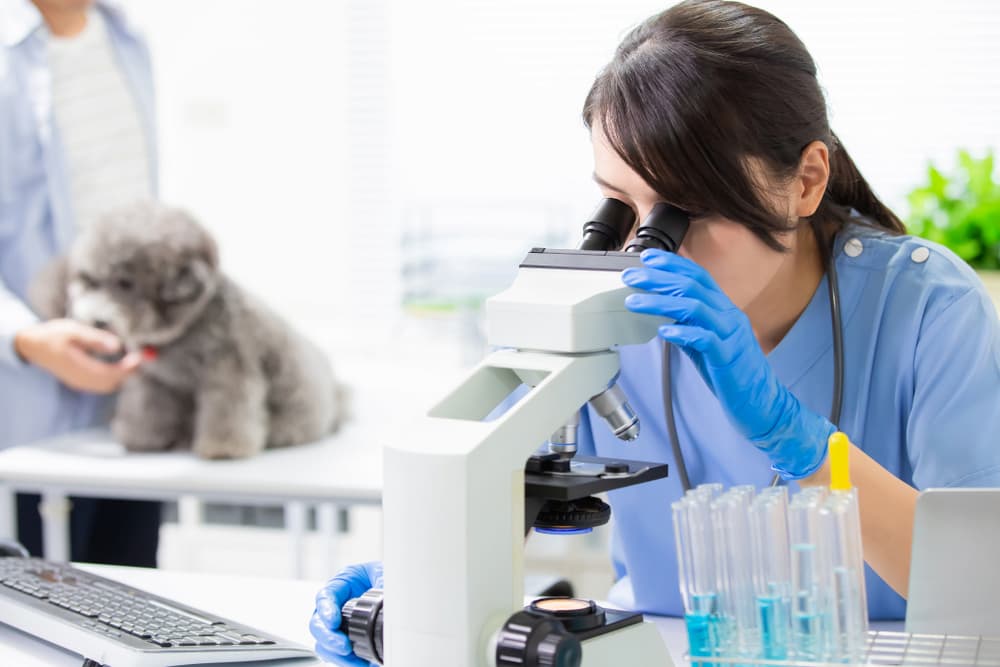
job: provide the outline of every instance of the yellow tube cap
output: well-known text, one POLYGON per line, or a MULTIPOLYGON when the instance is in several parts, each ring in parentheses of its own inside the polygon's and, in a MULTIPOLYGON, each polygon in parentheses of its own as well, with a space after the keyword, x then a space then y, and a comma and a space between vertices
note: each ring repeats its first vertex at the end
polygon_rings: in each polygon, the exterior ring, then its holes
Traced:
POLYGON ((849 457, 850 441, 844 433, 839 431, 832 434, 828 441, 831 476, 830 481, 830 489, 834 491, 846 491, 852 488, 850 479, 849 464, 849 457))

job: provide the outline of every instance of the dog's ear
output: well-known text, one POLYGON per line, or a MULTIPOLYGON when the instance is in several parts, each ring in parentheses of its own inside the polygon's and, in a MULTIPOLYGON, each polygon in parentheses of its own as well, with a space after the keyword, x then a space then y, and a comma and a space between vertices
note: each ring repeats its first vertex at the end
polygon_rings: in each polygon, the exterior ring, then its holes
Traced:
POLYGON ((160 288, 160 297, 168 301, 185 301, 194 299, 215 284, 219 261, 217 245, 212 237, 206 232, 202 232, 198 238, 198 243, 195 247, 193 252, 179 268, 174 276, 160 288))
POLYGON ((54 319, 66 317, 68 313, 69 262, 67 256, 61 256, 46 266, 38 273, 29 286, 28 295, 29 304, 38 316, 44 319, 54 319))
POLYGON ((213 272, 219 270, 219 257, 218 246, 214 239, 209 233, 205 232, 202 236, 201 242, 198 249, 200 257, 213 272))

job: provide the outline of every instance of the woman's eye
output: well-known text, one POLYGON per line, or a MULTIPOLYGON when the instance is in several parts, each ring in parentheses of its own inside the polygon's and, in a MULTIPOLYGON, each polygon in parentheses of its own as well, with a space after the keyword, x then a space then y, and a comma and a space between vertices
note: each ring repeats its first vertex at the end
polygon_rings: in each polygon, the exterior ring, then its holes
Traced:
POLYGON ((93 289, 97 287, 99 283, 92 275, 82 273, 77 275, 77 279, 85 288, 89 289, 93 289))
POLYGON ((116 285, 121 291, 128 292, 132 291, 134 284, 132 280, 125 278, 120 278, 116 280, 116 285))

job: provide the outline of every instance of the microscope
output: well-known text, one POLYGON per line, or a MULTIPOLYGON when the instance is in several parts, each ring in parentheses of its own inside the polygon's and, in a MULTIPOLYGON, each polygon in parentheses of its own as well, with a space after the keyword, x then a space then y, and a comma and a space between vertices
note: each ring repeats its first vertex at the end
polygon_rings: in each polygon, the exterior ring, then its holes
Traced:
POLYGON ((541 598, 523 607, 523 542, 530 528, 556 532, 585 530, 608 522, 611 509, 593 494, 667 477, 666 464, 576 456, 576 433, 581 407, 588 403, 622 441, 636 439, 640 424, 616 381, 619 370, 617 346, 645 343, 653 339, 662 320, 628 311, 623 302, 631 290, 620 281, 622 269, 640 265, 639 251, 649 247, 676 251, 688 227, 688 214, 664 203, 654 207, 625 251, 618 251, 634 226, 633 210, 616 199, 605 199, 585 225, 582 243, 576 250, 533 248, 521 264, 513 285, 485 303, 489 344, 497 348, 426 414, 404 440, 387 444, 384 453, 384 591, 374 590, 345 604, 341 629, 348 634, 359 657, 390 667, 605 667, 613 665, 672 667, 670 657, 655 626, 636 613, 601 608, 591 600, 559 597, 541 598), (500 416, 488 420, 493 411, 526 386, 527 391, 500 416))

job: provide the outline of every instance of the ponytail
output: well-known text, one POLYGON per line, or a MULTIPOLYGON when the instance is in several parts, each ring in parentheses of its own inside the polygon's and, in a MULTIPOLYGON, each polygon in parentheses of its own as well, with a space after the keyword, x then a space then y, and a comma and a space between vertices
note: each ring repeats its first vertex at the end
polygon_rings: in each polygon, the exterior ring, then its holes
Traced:
POLYGON ((835 134, 831 132, 833 146, 831 151, 829 180, 825 197, 818 212, 822 211, 829 200, 841 209, 841 215, 833 214, 834 219, 840 218, 839 222, 844 223, 853 208, 871 225, 898 234, 906 233, 905 226, 898 216, 879 199, 860 172, 852 159, 835 134))

